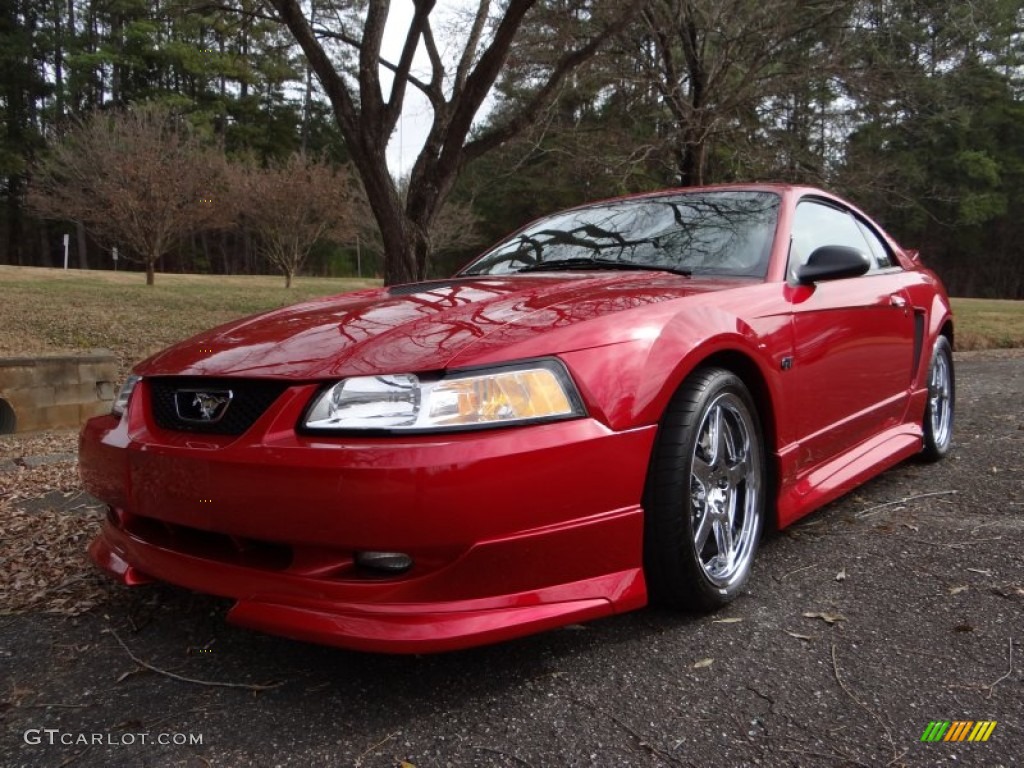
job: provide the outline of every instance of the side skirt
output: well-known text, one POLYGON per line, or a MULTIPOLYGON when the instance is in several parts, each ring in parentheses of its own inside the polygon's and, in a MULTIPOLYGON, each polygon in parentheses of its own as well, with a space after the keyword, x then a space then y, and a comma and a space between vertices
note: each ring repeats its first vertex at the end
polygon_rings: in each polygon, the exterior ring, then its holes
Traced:
POLYGON ((921 451, 923 436, 920 425, 915 424, 903 424, 889 429, 862 443, 849 451, 797 478, 795 482, 780 489, 777 508, 778 528, 784 528, 814 510, 836 499, 876 475, 921 451))

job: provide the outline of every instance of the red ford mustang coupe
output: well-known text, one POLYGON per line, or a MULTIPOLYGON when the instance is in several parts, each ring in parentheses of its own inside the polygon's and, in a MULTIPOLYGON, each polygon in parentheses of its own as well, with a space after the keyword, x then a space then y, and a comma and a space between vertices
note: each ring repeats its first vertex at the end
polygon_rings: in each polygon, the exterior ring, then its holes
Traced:
POLYGON ((86 489, 109 505, 108 518, 89 552, 96 563, 127 585, 159 580, 235 599, 228 618, 241 625, 296 638, 375 652, 433 652, 493 642, 641 607, 651 600, 700 611, 723 605, 743 591, 765 523, 781 528, 909 456, 939 459, 950 449, 954 406, 953 327, 949 302, 938 279, 859 210, 822 191, 779 184, 676 190, 586 205, 541 219, 509 237, 449 279, 374 289, 310 302, 234 322, 172 347, 138 365, 109 415, 90 420, 80 436, 80 468, 86 489))

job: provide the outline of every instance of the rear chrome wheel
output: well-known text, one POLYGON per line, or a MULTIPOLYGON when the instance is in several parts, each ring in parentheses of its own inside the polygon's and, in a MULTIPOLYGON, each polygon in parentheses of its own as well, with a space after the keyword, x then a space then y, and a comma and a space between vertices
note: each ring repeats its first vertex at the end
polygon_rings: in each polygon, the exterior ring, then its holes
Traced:
POLYGON ((939 335, 933 348, 928 374, 928 397, 925 410, 923 425, 924 440, 921 457, 929 461, 936 461, 944 457, 951 447, 955 406, 955 378, 951 345, 947 337, 939 335))
POLYGON ((756 409, 743 381, 725 369, 712 368, 695 371, 674 396, 660 427, 645 494, 645 569, 652 597, 672 605, 701 610, 713 609, 732 600, 746 584, 763 527, 765 496, 765 464, 763 440, 756 409))

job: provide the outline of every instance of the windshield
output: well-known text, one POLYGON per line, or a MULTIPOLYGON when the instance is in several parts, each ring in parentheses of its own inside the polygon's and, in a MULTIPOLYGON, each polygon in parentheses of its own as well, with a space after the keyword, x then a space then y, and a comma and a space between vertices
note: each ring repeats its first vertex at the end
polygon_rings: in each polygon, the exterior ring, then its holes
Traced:
POLYGON ((661 269, 688 274, 765 277, 780 201, 776 193, 728 190, 620 200, 588 206, 556 214, 536 222, 494 247, 462 271, 466 275, 493 275, 529 271, 590 268, 597 269, 661 269))

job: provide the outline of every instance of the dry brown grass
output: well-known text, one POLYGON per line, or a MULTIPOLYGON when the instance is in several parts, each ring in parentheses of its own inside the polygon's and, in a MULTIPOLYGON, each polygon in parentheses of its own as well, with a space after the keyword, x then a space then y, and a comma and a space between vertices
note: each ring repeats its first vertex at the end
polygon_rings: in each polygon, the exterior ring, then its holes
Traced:
POLYGON ((1024 301, 976 299, 952 299, 956 329, 956 347, 959 351, 1016 348, 1024 347, 1024 301))
MULTIPOLYGON (((227 276, 159 274, 155 286, 147 287, 140 273, 49 269, 0 266, 0 356, 64 352, 95 348, 113 349, 119 356, 124 374, 133 363, 156 351, 193 334, 230 320, 319 296, 338 294, 380 283, 370 279, 299 278, 291 290, 284 289, 281 276, 227 276)), ((1024 346, 1024 302, 969 299, 954 299, 958 350, 998 349, 1024 346)))
MULTIPOLYGON (((320 296, 331 295, 380 284, 372 279, 299 278, 291 290, 284 289, 281 276, 226 276, 159 274, 155 286, 147 287, 140 273, 9 267, 0 265, 0 356, 64 352, 95 348, 113 349, 120 357, 123 373, 137 361, 162 348, 198 332, 236 318, 320 296)), ((958 351, 1024 347, 1024 302, 971 299, 953 299, 958 351)))
POLYGON ((316 297, 347 292, 380 283, 370 279, 299 278, 287 291, 280 276, 222 276, 159 274, 155 286, 147 287, 140 273, 49 269, 0 266, 0 356, 66 352, 94 348, 112 349, 119 355, 123 374, 131 365, 156 351, 193 334, 237 318, 316 297))

